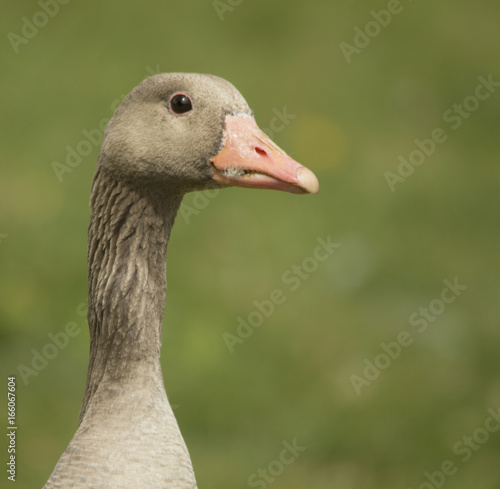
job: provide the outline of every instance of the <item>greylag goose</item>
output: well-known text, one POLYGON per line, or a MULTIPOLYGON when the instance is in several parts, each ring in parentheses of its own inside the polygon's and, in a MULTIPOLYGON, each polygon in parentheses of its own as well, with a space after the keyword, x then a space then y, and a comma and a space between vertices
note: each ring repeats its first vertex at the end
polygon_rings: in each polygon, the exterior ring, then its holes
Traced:
POLYGON ((165 392, 160 361, 160 351, 166 288, 166 248, 175 217, 185 192, 231 186, 280 190, 300 194, 318 192, 318 182, 313 173, 289 157, 259 129, 244 98, 229 82, 212 75, 173 73, 151 76, 133 89, 113 115, 105 131, 91 191, 91 215, 88 236, 88 256, 90 352, 87 380, 78 429, 54 469, 44 488, 113 489, 192 489, 197 487, 189 454, 165 392))

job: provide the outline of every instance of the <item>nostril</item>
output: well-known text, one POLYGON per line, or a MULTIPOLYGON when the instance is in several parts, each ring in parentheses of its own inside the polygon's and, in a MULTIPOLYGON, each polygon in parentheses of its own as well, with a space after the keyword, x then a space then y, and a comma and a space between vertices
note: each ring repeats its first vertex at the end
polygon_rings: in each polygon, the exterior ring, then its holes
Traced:
POLYGON ((257 152, 256 153, 263 157, 267 156, 267 152, 261 148, 260 147, 256 147, 253 149, 257 152))

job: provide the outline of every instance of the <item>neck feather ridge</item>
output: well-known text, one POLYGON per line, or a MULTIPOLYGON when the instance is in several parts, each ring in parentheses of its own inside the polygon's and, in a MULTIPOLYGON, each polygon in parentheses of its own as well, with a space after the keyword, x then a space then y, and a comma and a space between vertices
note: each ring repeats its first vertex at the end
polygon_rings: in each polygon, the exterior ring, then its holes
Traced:
POLYGON ((89 295, 88 318, 90 333, 90 356, 86 390, 80 415, 82 419, 98 386, 102 383, 118 385, 150 377, 161 380, 160 353, 162 325, 166 290, 166 249, 172 226, 182 197, 178 195, 171 195, 163 188, 144 188, 132 182, 121 181, 101 167, 96 172, 92 188, 88 254, 89 295))

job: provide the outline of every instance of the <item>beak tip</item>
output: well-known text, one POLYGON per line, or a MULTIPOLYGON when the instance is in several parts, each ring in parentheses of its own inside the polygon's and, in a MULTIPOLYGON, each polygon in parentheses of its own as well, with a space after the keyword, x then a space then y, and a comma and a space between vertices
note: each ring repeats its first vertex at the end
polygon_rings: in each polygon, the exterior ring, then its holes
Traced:
POLYGON ((305 167, 302 167, 297 170, 297 180, 301 188, 302 188, 308 193, 317 194, 319 191, 319 183, 317 178, 312 171, 305 167))

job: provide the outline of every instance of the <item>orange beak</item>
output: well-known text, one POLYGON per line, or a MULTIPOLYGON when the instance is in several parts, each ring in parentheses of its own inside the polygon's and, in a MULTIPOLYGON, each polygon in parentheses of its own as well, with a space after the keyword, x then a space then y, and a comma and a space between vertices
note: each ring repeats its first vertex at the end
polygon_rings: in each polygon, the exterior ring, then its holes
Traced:
POLYGON ((215 170, 212 178, 216 181, 231 186, 280 190, 298 194, 319 192, 319 183, 314 173, 291 158, 270 139, 257 125, 253 117, 246 115, 228 115, 225 120, 226 138, 225 144, 220 153, 211 160, 215 170))

